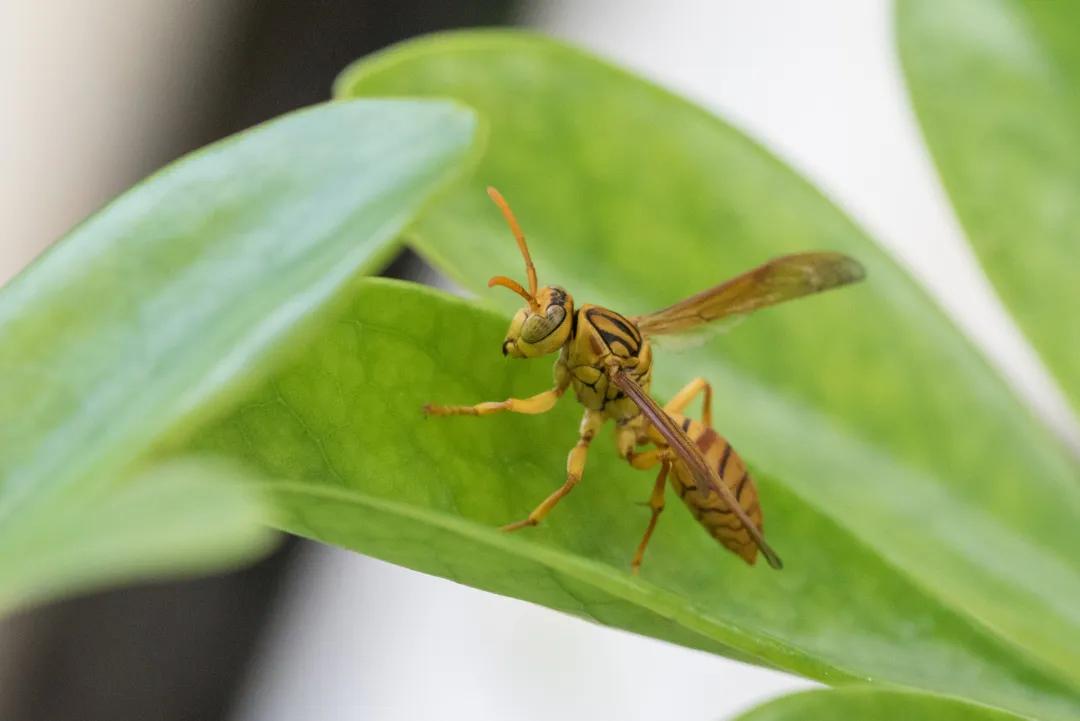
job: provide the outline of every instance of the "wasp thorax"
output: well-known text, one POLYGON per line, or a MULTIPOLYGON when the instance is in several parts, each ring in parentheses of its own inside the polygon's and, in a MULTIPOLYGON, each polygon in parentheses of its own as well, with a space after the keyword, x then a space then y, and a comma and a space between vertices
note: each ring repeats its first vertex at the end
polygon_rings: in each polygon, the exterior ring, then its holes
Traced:
POLYGON ((564 289, 557 287, 546 287, 539 290, 536 296, 535 308, 532 304, 519 310, 513 319, 502 347, 503 354, 514 358, 536 357, 545 355, 558 351, 568 340, 572 324, 573 304, 572 298, 564 289))

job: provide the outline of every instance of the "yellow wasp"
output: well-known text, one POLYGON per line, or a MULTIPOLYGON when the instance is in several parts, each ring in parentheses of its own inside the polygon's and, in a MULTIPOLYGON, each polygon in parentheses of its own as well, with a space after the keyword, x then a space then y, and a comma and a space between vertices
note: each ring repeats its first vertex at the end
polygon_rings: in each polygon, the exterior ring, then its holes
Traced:
POLYGON ((861 265, 850 257, 833 252, 811 252, 782 256, 653 314, 629 318, 603 307, 587 304, 575 309, 571 295, 558 285, 540 288, 523 233, 507 203, 493 187, 487 192, 501 210, 525 260, 529 289, 502 275, 490 279, 489 286, 504 286, 522 297, 527 304, 513 317, 501 351, 512 358, 532 358, 560 352, 554 368, 554 388, 529 398, 456 406, 426 405, 424 411, 431 415, 484 415, 504 411, 527 414, 547 413, 570 386, 585 409, 578 442, 568 456, 566 480, 524 519, 502 527, 506 532, 537 525, 582 478, 588 448, 599 428, 609 419, 615 420, 617 452, 638 470, 661 466, 649 501, 651 517, 630 564, 636 574, 664 503, 665 484, 668 480, 698 521, 717 541, 753 565, 759 548, 772 568, 782 568, 780 559, 763 538, 763 518, 756 488, 743 460, 711 426, 711 386, 701 377, 689 382, 663 409, 648 395, 653 361, 649 337, 684 332, 721 318, 744 314, 773 304, 858 281, 866 275, 861 265), (697 394, 703 394, 703 413, 699 422, 682 413, 697 394))

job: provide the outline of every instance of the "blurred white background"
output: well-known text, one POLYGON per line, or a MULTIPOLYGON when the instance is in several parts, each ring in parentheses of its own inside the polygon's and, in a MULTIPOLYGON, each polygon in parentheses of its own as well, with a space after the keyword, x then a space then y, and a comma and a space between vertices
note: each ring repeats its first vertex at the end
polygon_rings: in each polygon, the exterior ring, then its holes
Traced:
MULTIPOLYGON (((615 59, 711 108, 759 140, 813 180, 914 272, 1027 399, 1079 448, 1080 434, 1052 383, 1006 316, 971 256, 920 139, 894 53, 890 4, 881 0, 739 2, 700 0, 566 0, 534 3, 524 22, 615 59)), ((604 628, 337 550, 311 546, 304 550, 301 570, 292 576, 234 713, 236 721, 380 719, 721 719, 768 698, 811 685, 806 681, 604 628)), ((130 166, 154 141, 146 126, 184 122, 186 104, 205 89, 189 82, 214 45, 217 7, 211 2, 115 0, 81 4, 6 1, 0 12, 0 81, 8 94, 3 127, 0 280, 10 276, 48 243, 129 182, 130 166)))
POLYGON ((219 78, 206 66, 221 54, 221 12, 212 0, 46 0, 0 0, 0 81, 5 97, 0 132, 0 283, 4 282, 59 236, 126 187, 133 179, 155 168, 146 161, 162 154, 161 143, 189 122, 189 112, 219 78))

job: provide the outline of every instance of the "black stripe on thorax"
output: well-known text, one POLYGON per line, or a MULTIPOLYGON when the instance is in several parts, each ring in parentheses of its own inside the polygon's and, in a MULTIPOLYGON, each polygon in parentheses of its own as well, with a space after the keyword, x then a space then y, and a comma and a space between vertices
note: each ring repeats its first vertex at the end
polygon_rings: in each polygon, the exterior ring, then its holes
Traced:
POLYGON ((610 349, 617 343, 623 345, 630 357, 638 356, 641 350, 641 336, 633 326, 620 316, 611 311, 601 308, 591 308, 586 311, 586 316, 610 349), (605 329, 600 325, 605 321, 611 324, 618 333, 605 329))
POLYGON ((641 337, 638 331, 631 322, 615 312, 606 309, 598 308, 592 308, 590 311, 590 321, 592 313, 596 313, 609 320, 623 333, 631 337, 635 343, 641 344, 641 337))

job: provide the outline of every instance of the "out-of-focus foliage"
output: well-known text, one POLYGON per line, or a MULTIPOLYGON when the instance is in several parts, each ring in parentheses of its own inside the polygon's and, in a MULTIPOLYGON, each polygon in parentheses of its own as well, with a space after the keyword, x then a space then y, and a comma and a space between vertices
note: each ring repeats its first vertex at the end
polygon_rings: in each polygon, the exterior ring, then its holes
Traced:
POLYGON ((454 105, 426 100, 337 103, 295 114, 206 148, 152 176, 82 225, 0 292, 0 551, 0 608, 134 576, 210 570, 248 558, 266 546, 268 515, 253 490, 228 466, 195 461, 156 469, 149 448, 206 420, 300 341, 299 330, 338 293, 349 277, 383 263, 405 223, 466 155, 474 132, 473 114, 454 105))
POLYGON ((897 6, 898 46, 916 112, 945 186, 981 263, 1025 332, 1039 351, 1078 411, 1080 407, 1080 292, 1080 39, 1080 3, 1031 0, 900 0, 897 6))
POLYGON ((99 496, 74 500, 58 499, 33 510, 28 520, 4 531, 0 551, 0 610, 5 610, 135 578, 151 579, 182 574, 203 573, 245 562, 264 550, 271 539, 266 525, 272 517, 242 469, 202 459, 186 459, 154 465, 99 496))
POLYGON ((923 721, 1019 721, 1020 717, 1012 714, 943 697, 908 692, 858 686, 832 690, 814 690, 786 696, 758 707, 737 717, 734 721, 911 721, 917 719, 923 721))

